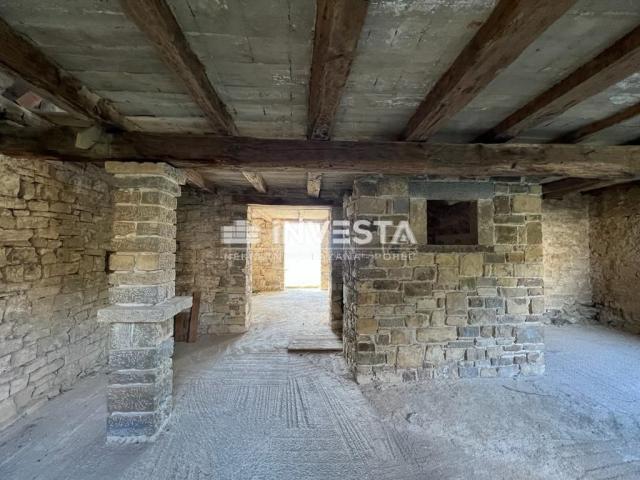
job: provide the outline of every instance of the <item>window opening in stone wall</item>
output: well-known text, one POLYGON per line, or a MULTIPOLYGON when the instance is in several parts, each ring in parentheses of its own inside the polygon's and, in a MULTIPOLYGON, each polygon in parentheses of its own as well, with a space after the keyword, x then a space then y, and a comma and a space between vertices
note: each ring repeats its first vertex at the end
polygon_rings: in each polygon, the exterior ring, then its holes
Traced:
POLYGON ((429 200, 427 203, 427 234, 428 244, 437 245, 478 245, 478 233, 477 202, 473 201, 461 201, 429 200))

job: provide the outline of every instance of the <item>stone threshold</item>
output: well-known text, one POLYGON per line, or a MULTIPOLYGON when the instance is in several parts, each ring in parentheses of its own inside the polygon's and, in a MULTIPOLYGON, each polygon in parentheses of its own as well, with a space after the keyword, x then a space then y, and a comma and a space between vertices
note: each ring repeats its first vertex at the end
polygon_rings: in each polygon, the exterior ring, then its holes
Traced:
POLYGON ((98 321, 102 323, 149 323, 162 322, 174 316, 181 311, 191 308, 192 304, 192 296, 177 296, 160 303, 153 305, 114 305, 98 310, 97 315, 98 321))

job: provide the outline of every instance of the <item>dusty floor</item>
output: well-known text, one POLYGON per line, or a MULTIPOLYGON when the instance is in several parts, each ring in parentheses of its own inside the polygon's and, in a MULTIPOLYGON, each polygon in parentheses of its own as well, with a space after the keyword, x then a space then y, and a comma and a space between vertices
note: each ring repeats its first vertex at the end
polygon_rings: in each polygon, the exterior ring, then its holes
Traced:
POLYGON ((168 430, 152 445, 104 445, 104 376, 89 378, 0 434, 0 479, 288 479, 364 478, 387 479, 515 479, 571 479, 640 478, 640 338, 597 327, 548 327, 547 332, 547 373, 544 377, 512 380, 476 379, 380 388, 359 388, 350 380, 338 355, 295 355, 286 353, 287 336, 301 332, 326 331, 328 301, 324 293, 293 291, 280 294, 267 294, 254 297, 254 324, 249 334, 205 339, 194 345, 178 344, 176 356, 175 410, 168 430))

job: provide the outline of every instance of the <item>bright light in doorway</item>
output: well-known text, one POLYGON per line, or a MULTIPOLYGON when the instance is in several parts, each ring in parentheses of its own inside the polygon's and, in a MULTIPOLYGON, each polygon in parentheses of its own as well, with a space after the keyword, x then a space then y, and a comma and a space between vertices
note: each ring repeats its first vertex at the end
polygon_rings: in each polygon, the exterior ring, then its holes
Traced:
POLYGON ((285 222, 284 234, 285 246, 284 252, 285 274, 285 288, 319 288, 321 284, 321 254, 322 232, 322 222, 295 221, 285 222))

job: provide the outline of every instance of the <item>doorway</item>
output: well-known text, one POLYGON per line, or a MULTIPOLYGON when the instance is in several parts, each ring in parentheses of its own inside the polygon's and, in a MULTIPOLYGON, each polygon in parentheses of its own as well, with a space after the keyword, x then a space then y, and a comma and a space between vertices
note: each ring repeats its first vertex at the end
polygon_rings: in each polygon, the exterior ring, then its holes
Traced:
POLYGON ((335 343, 337 338, 331 329, 332 302, 330 249, 329 245, 331 210, 326 207, 308 207, 249 205, 248 217, 255 240, 250 245, 247 267, 247 281, 251 289, 251 322, 250 331, 261 338, 272 347, 288 347, 292 340, 307 337, 331 336, 335 343))
POLYGON ((316 221, 309 221, 300 220, 296 221, 286 221, 284 225, 284 288, 314 288, 319 289, 321 285, 321 272, 323 224, 316 221))

